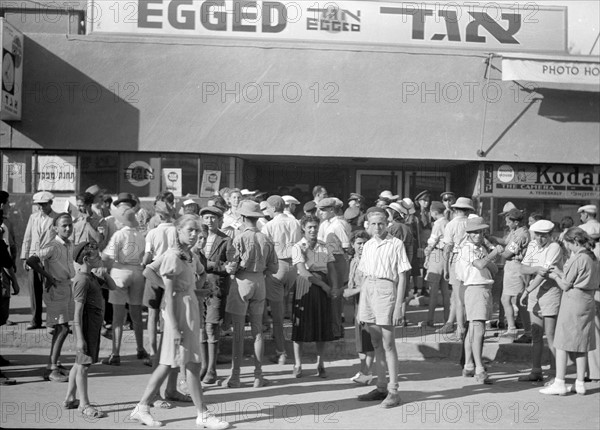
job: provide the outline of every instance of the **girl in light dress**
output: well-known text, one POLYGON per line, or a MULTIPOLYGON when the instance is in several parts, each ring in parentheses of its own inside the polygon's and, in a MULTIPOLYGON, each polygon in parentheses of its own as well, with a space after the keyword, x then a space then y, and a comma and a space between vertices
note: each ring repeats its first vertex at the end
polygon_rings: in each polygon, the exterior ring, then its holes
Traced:
POLYGON ((218 418, 209 412, 204 403, 199 375, 200 375, 201 360, 200 327, 202 322, 197 295, 204 296, 199 292, 211 293, 204 288, 205 271, 196 254, 191 251, 198 238, 201 227, 198 216, 193 215, 183 215, 177 222, 178 249, 170 249, 164 254, 164 258, 157 260, 147 267, 146 275, 152 277, 151 271, 155 272, 156 279, 152 280, 159 285, 163 284, 165 289, 163 308, 164 324, 162 349, 158 366, 152 374, 142 398, 131 413, 130 418, 152 427, 162 426, 162 422, 155 420, 150 413, 149 408, 155 393, 173 368, 185 367, 188 388, 197 412, 196 426, 212 429, 225 429, 229 427, 229 423, 218 418))

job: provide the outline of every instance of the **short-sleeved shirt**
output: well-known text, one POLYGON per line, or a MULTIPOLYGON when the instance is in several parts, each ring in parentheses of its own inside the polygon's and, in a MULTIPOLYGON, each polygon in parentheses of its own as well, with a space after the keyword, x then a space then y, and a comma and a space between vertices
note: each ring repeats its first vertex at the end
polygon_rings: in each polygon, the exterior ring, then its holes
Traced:
POLYGON ((443 244, 444 232, 445 228, 449 221, 444 217, 440 217, 433 223, 431 235, 427 241, 428 246, 435 248, 443 249, 443 244))
POLYGON ((530 236, 528 230, 522 226, 510 231, 506 239, 506 250, 511 252, 514 256, 509 260, 522 261, 525 255, 526 250, 530 240, 530 236))
POLYGON ((143 234, 136 229, 126 226, 115 232, 111 238, 108 245, 103 251, 103 255, 111 259, 120 264, 135 265, 140 265, 144 254, 145 246, 145 240, 143 234))
POLYGON ((473 262, 480 259, 485 258, 488 254, 487 250, 482 246, 476 244, 466 239, 460 247, 457 260, 456 259, 455 273, 458 280, 462 281, 465 286, 476 285, 491 285, 494 283, 493 276, 490 270, 486 267, 480 270, 473 265, 473 262))
POLYGON ((350 248, 350 241, 347 229, 337 217, 332 218, 321 222, 318 233, 318 240, 326 244, 327 246, 333 254, 344 254, 344 248, 350 248))
MULTIPOLYGON (((555 242, 551 242, 542 248, 539 246, 537 241, 530 241, 524 258, 522 264, 527 266, 534 267, 539 266, 547 268, 554 266, 562 268, 562 250, 559 244, 555 242)), ((547 290, 553 287, 558 287, 557 282, 547 277, 540 287, 540 289, 547 290)))
POLYGON ((47 272, 58 281, 67 281, 75 276, 75 272, 73 258, 73 245, 71 241, 67 242, 57 235, 52 241, 45 246, 38 252, 38 256, 43 263, 47 272))
POLYGON ((404 244, 407 255, 410 259, 413 255, 414 251, 414 244, 415 240, 413 236, 411 228, 407 225, 401 222, 397 221, 393 221, 388 227, 388 233, 397 238, 401 240, 404 244))
POLYGON ((90 216, 81 215, 73 221, 73 241, 75 245, 84 242, 88 242, 92 240, 97 243, 101 243, 98 227, 102 226, 106 228, 106 221, 95 213, 90 216))
POLYGON ((283 213, 279 213, 270 221, 264 225, 261 231, 274 243, 275 251, 279 259, 287 259, 291 258, 291 251, 293 247, 302 237, 302 231, 299 222, 294 218, 283 213))
POLYGON ((327 273, 327 264, 335 261, 335 258, 325 243, 321 241, 317 241, 314 248, 310 248, 309 244, 306 238, 302 238, 299 242, 294 245, 292 252, 292 261, 294 265, 301 263, 305 264, 308 271, 313 272, 322 272, 327 273))
POLYGON ((594 219, 590 219, 585 223, 580 225, 579 227, 583 230, 590 235, 600 235, 600 223, 598 220, 594 219))
POLYGON ((78 272, 73 279, 73 297, 75 302, 79 302, 87 306, 99 309, 103 311, 105 302, 102 293, 101 285, 105 282, 92 273, 88 274, 82 272, 78 272))
POLYGON ((444 245, 453 245, 453 253, 458 253, 459 245, 464 238, 466 234, 466 229, 467 217, 462 215, 456 215, 453 219, 446 224, 443 235, 443 241, 444 245))
POLYGON ((240 268, 250 272, 261 273, 268 270, 272 273, 276 273, 278 269, 278 259, 274 249, 274 244, 263 234, 256 228, 247 228, 233 239, 233 248, 235 253, 231 261, 237 262, 240 268))
POLYGON ((572 284, 573 288, 576 288, 584 290, 597 290, 600 285, 600 263, 596 260, 592 259, 590 253, 583 249, 571 254, 564 266, 564 278, 567 283, 572 284))
POLYGON ((365 243, 360 263, 358 268, 364 275, 398 282, 401 273, 411 270, 411 265, 407 256, 403 242, 395 237, 387 234, 383 240, 373 237, 365 243))
POLYGON ((177 231, 173 223, 165 223, 163 222, 153 229, 147 232, 145 240, 145 253, 152 253, 154 259, 163 254, 170 248, 175 248, 177 245, 177 231))

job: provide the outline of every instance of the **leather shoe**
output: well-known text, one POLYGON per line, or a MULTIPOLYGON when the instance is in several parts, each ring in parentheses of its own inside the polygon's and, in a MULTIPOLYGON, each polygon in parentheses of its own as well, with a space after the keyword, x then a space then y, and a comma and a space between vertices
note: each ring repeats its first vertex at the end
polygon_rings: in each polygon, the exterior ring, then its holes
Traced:
POLYGON ((385 399, 383 401, 380 405, 380 407, 385 408, 391 408, 400 405, 401 401, 400 396, 398 392, 389 392, 385 399))
POLYGON ((53 370, 52 370, 49 376, 49 380, 52 382, 68 382, 68 376, 67 376, 62 373, 61 373, 59 369, 55 369, 53 370))
POLYGON ((386 399, 388 394, 388 391, 386 390, 382 392, 377 389, 375 389, 370 392, 366 394, 360 395, 358 396, 357 400, 360 401, 382 401, 386 399))
POLYGON ((42 327, 42 325, 39 325, 31 323, 27 325, 26 330, 32 330, 41 329, 42 327))
POLYGON ((531 336, 527 334, 524 334, 522 335, 513 341, 513 343, 531 344, 532 342, 532 338, 531 336))

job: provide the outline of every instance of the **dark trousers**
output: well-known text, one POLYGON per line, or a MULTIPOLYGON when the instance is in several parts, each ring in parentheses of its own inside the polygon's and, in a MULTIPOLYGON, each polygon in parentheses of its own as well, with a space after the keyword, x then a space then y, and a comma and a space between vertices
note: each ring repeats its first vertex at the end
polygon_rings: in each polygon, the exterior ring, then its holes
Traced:
POLYGON ((31 324, 38 326, 42 326, 43 294, 43 276, 30 269, 28 273, 30 293, 30 302, 32 319, 31 320, 31 324))
POLYGON ((112 325, 113 311, 112 304, 108 302, 109 292, 107 289, 102 289, 102 295, 104 299, 105 303, 105 307, 104 320, 105 324, 109 324, 112 325))

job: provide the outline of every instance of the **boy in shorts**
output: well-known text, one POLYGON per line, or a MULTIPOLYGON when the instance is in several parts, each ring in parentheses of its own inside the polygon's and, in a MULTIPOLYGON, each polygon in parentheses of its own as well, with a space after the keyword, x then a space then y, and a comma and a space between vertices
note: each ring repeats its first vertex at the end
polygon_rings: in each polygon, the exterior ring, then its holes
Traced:
POLYGON ((449 223, 444 214, 446 209, 444 205, 438 201, 431 202, 430 214, 434 221, 432 225, 432 231, 430 236, 427 241, 427 246, 424 251, 425 259, 424 267, 427 271, 425 277, 425 281, 430 285, 430 296, 428 314, 426 325, 430 327, 434 326, 435 309, 437 305, 438 291, 442 292, 444 322, 449 319, 450 297, 449 284, 446 278, 446 266, 444 261, 443 250, 444 246, 443 237, 445 226, 449 223))
POLYGON ((68 334, 69 328, 68 322, 73 320, 74 304, 71 286, 71 278, 75 276, 75 271, 73 263, 73 245, 69 238, 73 230, 73 221, 71 215, 65 212, 57 215, 53 222, 53 229, 56 234, 55 238, 38 251, 38 255, 33 255, 26 260, 26 264, 36 272, 44 277, 46 281, 42 299, 46 305, 46 325, 52 332, 52 338, 49 362, 43 378, 54 382, 68 382, 68 370, 58 364, 63 344, 68 334))
POLYGON ((477 382, 487 384, 491 383, 483 364, 482 356, 485 322, 490 319, 493 305, 492 296, 493 277, 498 270, 484 245, 484 232, 489 226, 483 223, 482 217, 473 216, 468 218, 465 231, 467 236, 460 249, 456 263, 455 270, 456 279, 463 283, 465 289, 464 298, 467 320, 469 322, 464 345, 466 360, 462 374, 466 377, 474 376, 477 382))
POLYGON ((398 391, 398 358, 395 341, 394 328, 403 321, 402 304, 406 288, 407 278, 411 267, 402 241, 390 235, 386 229, 388 216, 384 208, 372 207, 367 211, 368 231, 372 237, 364 246, 361 260, 358 268, 364 275, 359 302, 358 320, 367 325, 375 351, 377 376, 377 388, 369 393, 358 396, 358 401, 382 401, 380 407, 389 408, 400 405, 400 397, 398 391), (386 369, 389 374, 389 382, 386 388, 386 369))

